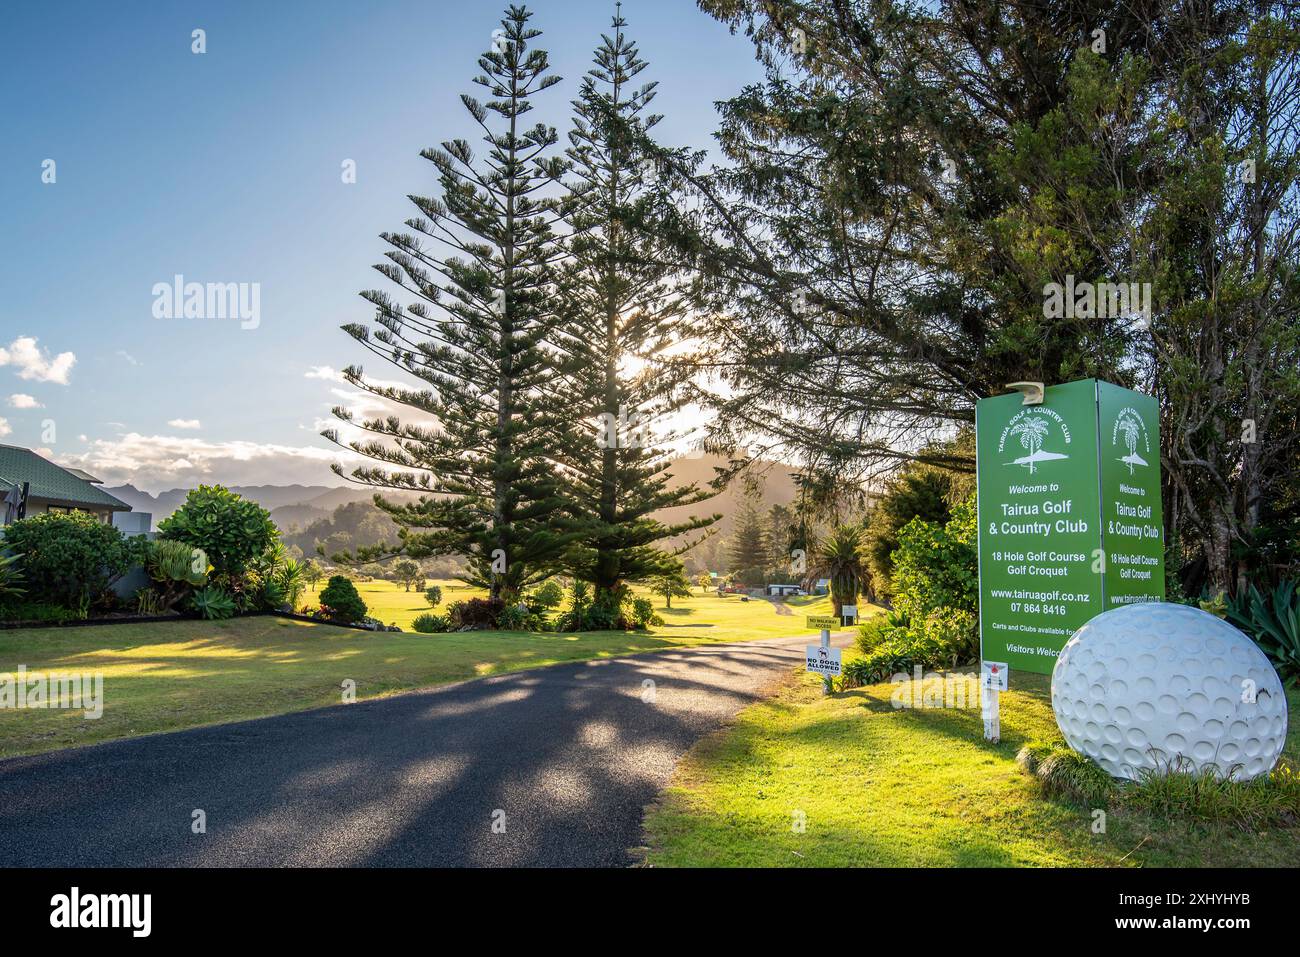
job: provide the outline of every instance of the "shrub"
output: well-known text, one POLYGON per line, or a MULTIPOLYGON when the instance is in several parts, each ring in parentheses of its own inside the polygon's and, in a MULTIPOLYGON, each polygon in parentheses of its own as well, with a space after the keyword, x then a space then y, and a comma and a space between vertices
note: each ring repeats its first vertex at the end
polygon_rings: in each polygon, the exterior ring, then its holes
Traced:
POLYGON ((499 629, 510 631, 540 631, 545 630, 546 624, 544 617, 524 604, 515 604, 503 608, 497 618, 496 624, 499 629))
POLYGON ((442 587, 434 585, 424 590, 425 597, 430 607, 435 607, 442 603, 443 597, 442 587))
POLYGON ((549 579, 537 587, 530 597, 530 603, 545 611, 549 611, 562 604, 564 597, 563 587, 553 579, 549 579))
POLYGON ((1267 655, 1284 683, 1294 686, 1300 683, 1300 598, 1295 581, 1283 581, 1266 597, 1252 584, 1246 592, 1227 605, 1227 619, 1248 634, 1267 655))
POLYGON ((893 556, 894 611, 868 620, 860 627, 857 644, 862 656, 844 666, 845 687, 884 681, 896 673, 909 671, 918 665, 924 669, 951 668, 977 659, 979 653, 975 503, 970 499, 953 509, 951 520, 944 526, 914 518, 899 533, 900 544, 893 556))
POLYGON ((448 616, 429 613, 423 613, 414 619, 412 626, 413 630, 421 634, 444 633, 451 631, 451 624, 448 616))
POLYGON ((241 575, 254 560, 265 554, 278 539, 279 533, 266 510, 221 486, 201 486, 189 493, 183 505, 160 523, 158 529, 161 536, 183 542, 204 551, 216 574, 231 576, 241 575))
POLYGON ((0 554, 0 602, 15 600, 27 592, 23 586, 24 576, 20 562, 21 556, 16 554, 0 554))
POLYGON ((80 620, 85 617, 78 611, 56 603, 40 602, 25 602, 0 605, 0 620, 10 622, 53 623, 60 624, 80 620))
POLYGON ((635 629, 642 630, 654 625, 663 625, 663 619, 655 613, 652 602, 647 598, 637 597, 632 602, 632 611, 630 617, 630 622, 635 629))
POLYGON ((203 618, 209 620, 229 619, 237 613, 237 605, 234 599, 223 589, 215 585, 210 584, 194 592, 190 599, 191 607, 203 618))
POLYGON ((351 580, 341 575, 332 576, 326 586, 320 593, 320 604, 328 609, 328 618, 345 623, 352 623, 364 618, 367 612, 367 607, 351 580))
POLYGON ((866 537, 865 548, 873 587, 878 597, 891 597, 895 594, 894 577, 894 553, 899 549, 899 531, 915 518, 941 526, 949 521, 951 513, 950 499, 954 490, 953 474, 925 465, 911 463, 903 468, 886 486, 884 493, 872 507, 866 537))
POLYGON ((962 609, 975 614, 978 609, 978 570, 975 504, 972 497, 954 508, 951 519, 945 525, 914 519, 899 532, 899 547, 893 556, 894 608, 914 619, 923 619, 938 608, 962 609))
POLYGON ((498 620, 504 608, 504 603, 499 599, 471 598, 455 602, 448 606, 447 614, 453 630, 469 629, 478 630, 496 628, 498 620))
POLYGON ((8 525, 5 532, 5 547, 22 555, 21 566, 29 596, 34 602, 84 608, 101 600, 112 584, 143 558, 145 539, 126 539, 117 528, 104 524, 88 513, 75 512, 41 514, 8 525))

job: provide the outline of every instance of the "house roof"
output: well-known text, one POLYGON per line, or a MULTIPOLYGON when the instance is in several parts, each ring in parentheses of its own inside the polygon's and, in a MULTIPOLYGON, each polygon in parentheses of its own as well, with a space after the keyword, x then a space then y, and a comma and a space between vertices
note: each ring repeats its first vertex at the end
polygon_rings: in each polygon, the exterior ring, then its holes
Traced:
POLYGON ((0 444, 0 499, 14 486, 21 487, 24 482, 30 483, 30 497, 83 507, 90 506, 116 511, 132 511, 130 506, 80 477, 75 472, 58 466, 28 449, 0 444))

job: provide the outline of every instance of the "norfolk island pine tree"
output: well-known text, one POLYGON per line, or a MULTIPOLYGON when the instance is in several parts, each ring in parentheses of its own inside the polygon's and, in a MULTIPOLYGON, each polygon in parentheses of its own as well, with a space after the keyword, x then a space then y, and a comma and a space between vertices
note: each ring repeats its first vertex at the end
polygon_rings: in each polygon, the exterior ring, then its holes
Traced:
POLYGON ((574 104, 574 119, 567 152, 571 170, 565 204, 571 231, 569 257, 560 280, 565 320, 556 339, 565 379, 578 411, 566 433, 566 492, 584 531, 565 559, 575 576, 593 584, 597 601, 612 599, 626 583, 682 575, 681 560, 655 543, 711 526, 720 516, 710 514, 667 525, 652 516, 659 509, 700 504, 716 492, 693 485, 669 488, 669 454, 653 445, 674 438, 653 432, 653 424, 678 407, 671 381, 655 357, 667 345, 684 339, 686 304, 674 280, 681 265, 643 224, 655 194, 646 184, 654 174, 626 131, 629 127, 642 137, 661 117, 645 112, 656 91, 654 81, 632 88, 632 82, 647 66, 623 30, 627 22, 616 12, 612 35, 604 34, 574 104))
POLYGON ((488 589, 492 599, 510 599, 551 573, 576 534, 566 525, 567 506, 553 462, 562 398, 554 393, 553 369, 543 342, 556 328, 555 268, 564 253, 552 202, 535 195, 563 177, 564 161, 553 153, 559 136, 543 123, 524 128, 523 117, 533 108, 528 98, 554 85, 546 52, 529 45, 541 32, 527 27, 531 12, 511 5, 490 48, 477 61, 483 72, 472 81, 490 92, 486 103, 463 93, 464 108, 483 131, 487 154, 477 159, 466 140, 455 139, 421 152, 437 169, 442 199, 410 195, 420 214, 404 223, 412 231, 380 234, 390 248, 376 269, 415 299, 404 308, 379 289, 361 293, 375 308, 376 329, 353 323, 342 328, 368 350, 422 381, 421 389, 370 382, 359 365, 344 369, 345 380, 366 392, 411 409, 422 421, 403 423, 396 415, 355 423, 347 409, 334 408, 334 416, 370 434, 366 439, 343 441, 335 428, 324 432, 325 437, 381 464, 336 473, 362 485, 427 493, 414 503, 389 502, 377 493, 374 501, 399 525, 399 541, 336 556, 340 561, 371 562, 403 554, 412 558, 458 553, 467 559, 465 582, 488 589))

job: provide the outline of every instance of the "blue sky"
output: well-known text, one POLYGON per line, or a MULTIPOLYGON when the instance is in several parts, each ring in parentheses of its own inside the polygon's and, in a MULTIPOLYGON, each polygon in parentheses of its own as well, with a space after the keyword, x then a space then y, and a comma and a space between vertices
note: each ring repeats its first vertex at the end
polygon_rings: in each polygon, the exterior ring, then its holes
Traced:
MULTIPOLYGON (((0 442, 45 450, 54 460, 87 468, 112 484, 127 481, 153 491, 205 481, 333 484, 331 445, 316 435, 333 404, 356 404, 350 390, 325 372, 366 358, 337 326, 370 317, 358 291, 387 283, 370 268, 385 248, 377 235, 413 214, 406 193, 436 194, 433 171, 418 150, 476 132, 460 101, 506 4, 434 0, 166 3, 48 2, 8 6, 0 39, 0 204, 5 242, 0 267, 0 442), (178 274, 188 281, 260 284, 260 325, 246 330, 235 319, 155 319, 153 286, 178 274), (207 53, 191 53, 192 30, 206 30, 207 53), (355 160, 357 183, 342 183, 341 163, 355 160), (54 159, 55 183, 41 182, 45 160, 54 159)), ((712 150, 716 102, 760 77, 749 43, 682 0, 628 0, 622 10, 650 68, 641 77, 659 81, 660 140, 712 150)), ((556 72, 567 80, 534 100, 536 117, 567 131, 570 99, 613 10, 612 1, 544 0, 530 6, 556 72)))

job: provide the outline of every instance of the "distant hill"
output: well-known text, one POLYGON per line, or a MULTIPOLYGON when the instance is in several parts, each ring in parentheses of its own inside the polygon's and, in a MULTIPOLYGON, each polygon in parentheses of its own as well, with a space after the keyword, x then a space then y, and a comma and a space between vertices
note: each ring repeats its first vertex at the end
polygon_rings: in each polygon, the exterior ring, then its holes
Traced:
MULTIPOLYGON (((779 463, 758 462, 751 466, 751 478, 738 478, 716 496, 700 504, 660 510, 655 517, 666 523, 680 522, 692 516, 704 516, 719 512, 723 517, 714 527, 716 535, 725 538, 731 534, 735 518, 746 499, 765 509, 776 504, 788 505, 795 500, 798 491, 792 476, 793 467, 779 463)), ((681 458, 673 461, 670 468, 670 486, 674 488, 693 483, 702 488, 716 476, 716 468, 727 466, 727 460, 719 456, 706 455, 696 458, 681 458)))
POLYGON ((270 511, 270 517, 277 527, 286 532, 293 528, 304 529, 314 522, 329 518, 331 511, 303 504, 281 506, 270 511))
MULTIPOLYGON (((230 486, 232 491, 260 505, 272 513, 287 507, 307 506, 320 512, 314 515, 303 514, 294 519, 301 526, 319 518, 328 516, 338 505, 353 501, 369 501, 372 493, 367 490, 326 486, 295 485, 284 486, 267 485, 255 486, 230 486)), ((117 487, 105 487, 104 491, 131 506, 133 511, 152 513, 154 527, 178 508, 184 501, 190 490, 186 488, 171 489, 154 495, 128 484, 117 487)))
MULTIPOLYGON (((267 509, 278 527, 287 532, 292 526, 304 531, 320 522, 315 531, 320 538, 335 530, 327 520, 334 518, 341 507, 356 503, 370 503, 376 490, 355 486, 338 487, 294 484, 288 485, 232 486, 231 490, 267 509)), ((797 494, 790 467, 777 463, 759 463, 751 469, 752 480, 736 480, 720 494, 698 505, 664 509, 655 516, 666 523, 680 522, 693 515, 723 514, 714 536, 725 538, 729 536, 743 501, 750 498, 765 509, 774 504, 790 504, 797 494)), ((134 511, 152 513, 154 527, 183 503, 190 489, 171 489, 154 495, 127 485, 103 489, 130 505, 134 511)), ((715 477, 717 468, 727 466, 726 458, 706 455, 673 460, 670 469, 670 486, 677 487, 692 483, 704 486, 715 477)), ((395 500, 416 500, 418 493, 385 491, 384 497, 395 500)))

